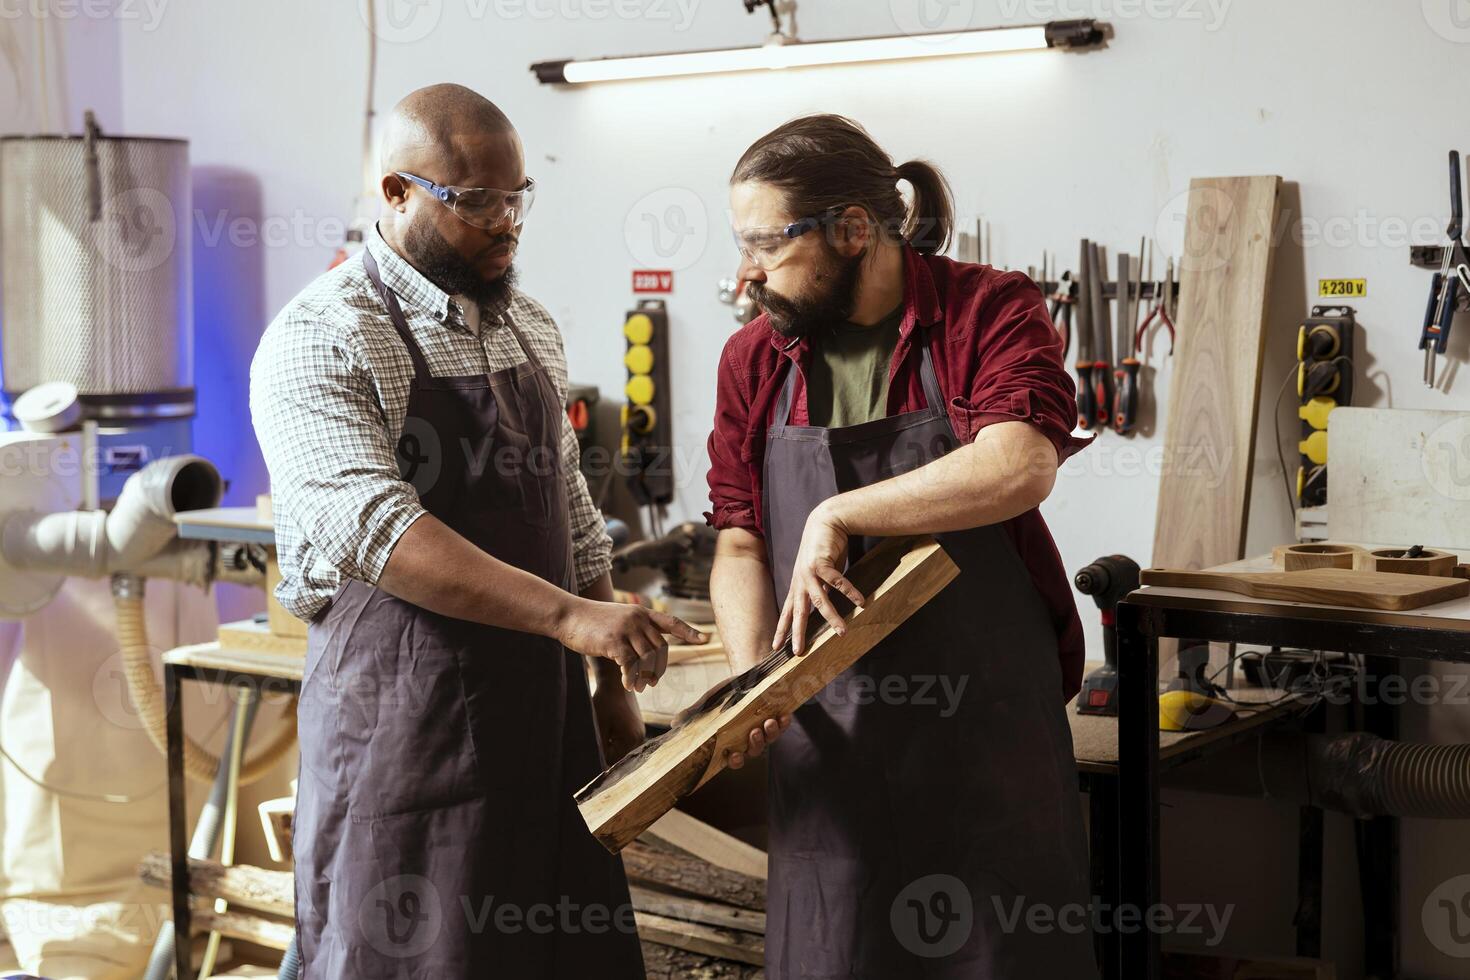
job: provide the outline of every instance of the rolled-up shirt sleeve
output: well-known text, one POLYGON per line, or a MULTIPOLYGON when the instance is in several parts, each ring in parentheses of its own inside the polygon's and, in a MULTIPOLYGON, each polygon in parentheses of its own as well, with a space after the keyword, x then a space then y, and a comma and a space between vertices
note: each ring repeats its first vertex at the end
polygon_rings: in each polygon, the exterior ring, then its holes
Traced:
POLYGON ((1025 274, 1013 273, 1000 277, 991 295, 979 306, 980 323, 976 326, 974 342, 978 345, 977 367, 966 396, 958 401, 968 423, 964 439, 969 442, 987 425, 1005 421, 1026 421, 1040 430, 1054 445, 1060 463, 1092 442, 1071 435, 1076 423, 1076 387, 1063 362, 1061 338, 1054 327, 1040 290, 1025 274))
POLYGON ((382 408, 361 355, 326 316, 304 308, 285 311, 266 331, 252 364, 250 401, 255 431, 270 475, 274 510, 289 517, 314 549, 342 575, 376 585, 398 539, 425 511, 413 487, 400 479, 382 408))
POLYGON ((704 514, 708 524, 716 529, 743 528, 760 534, 755 512, 755 491, 752 467, 748 464, 743 451, 747 430, 750 399, 741 373, 732 360, 733 337, 724 347, 717 376, 716 405, 714 424, 707 443, 710 466, 707 477, 712 510, 704 514))

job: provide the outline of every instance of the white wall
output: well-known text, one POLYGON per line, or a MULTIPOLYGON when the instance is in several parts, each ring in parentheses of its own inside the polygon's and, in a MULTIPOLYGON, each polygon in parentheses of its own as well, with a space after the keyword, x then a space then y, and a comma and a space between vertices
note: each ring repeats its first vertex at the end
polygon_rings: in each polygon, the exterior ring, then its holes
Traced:
MULTIPOLYGON (((567 337, 572 376, 616 397, 623 379, 620 328, 633 266, 674 266, 675 427, 685 466, 672 518, 693 517, 705 508, 703 442, 712 412, 715 355, 733 324, 714 287, 736 264, 725 221, 725 180, 740 151, 765 130, 798 113, 833 110, 857 117, 896 158, 929 157, 950 175, 962 217, 983 214, 993 222, 996 259, 1021 268, 1051 249, 1070 268, 1082 235, 1130 252, 1145 233, 1176 252, 1182 237, 1182 197, 1192 176, 1275 173, 1294 183, 1304 247, 1284 241, 1262 385, 1266 412, 1290 363, 1296 321, 1313 301, 1317 277, 1367 277, 1369 297, 1356 303, 1368 346, 1357 380, 1379 405, 1470 408, 1464 379, 1445 391, 1425 391, 1415 346, 1429 275, 1407 266, 1408 241, 1436 242, 1447 217, 1445 153, 1465 132, 1464 83, 1470 63, 1470 24, 1463 0, 1295 0, 958 0, 928 7, 934 26, 982 25, 1095 15, 1115 25, 1108 49, 1085 54, 1036 53, 559 90, 539 85, 527 69, 531 61, 755 43, 769 23, 724 0, 378 0, 396 21, 380 30, 378 112, 415 86, 453 79, 499 102, 519 127, 540 191, 519 258, 525 288, 555 312, 567 337), (650 255, 649 221, 670 245, 681 227, 694 231, 668 259, 650 255)), ((357 3, 135 3, 117 8, 118 58, 97 57, 97 75, 69 90, 71 121, 83 100, 99 101, 113 130, 186 136, 215 204, 199 218, 215 229, 221 214, 259 223, 266 245, 217 245, 218 294, 200 296, 201 329, 230 331, 214 345, 226 360, 200 422, 220 426, 222 445, 249 446, 243 362, 264 322, 330 260, 357 189, 368 36, 357 3)), ((1162 434, 1125 440, 1109 433, 1067 468, 1045 510, 1069 569, 1110 551, 1149 559, 1158 479, 1147 463, 1162 434)), ((890 33, 920 24, 918 3, 801 0, 799 30, 807 39, 890 33)), ((1253 552, 1292 535, 1267 424, 1259 445, 1250 539, 1253 552)), ((1426 975, 1455 976, 1455 962, 1429 948, 1417 928, 1420 897, 1405 894, 1405 965, 1426 975)), ((258 458, 244 447, 235 463, 238 491, 264 489, 258 458)), ((1447 832, 1436 859, 1470 871, 1470 854, 1447 832)), ((1158 343, 1157 399, 1166 405, 1170 370, 1158 343)), ((1451 338, 1454 362, 1468 359, 1470 324, 1451 338)), ((1096 612, 1084 606, 1090 644, 1097 650, 1096 612)))

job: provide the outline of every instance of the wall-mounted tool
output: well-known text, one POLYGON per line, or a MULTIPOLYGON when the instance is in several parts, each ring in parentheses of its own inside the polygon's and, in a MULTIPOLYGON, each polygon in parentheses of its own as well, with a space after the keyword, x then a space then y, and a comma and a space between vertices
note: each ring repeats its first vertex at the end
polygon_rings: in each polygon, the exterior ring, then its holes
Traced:
POLYGON ((1139 587, 1140 568, 1135 561, 1123 555, 1108 555, 1100 558, 1077 572, 1073 582, 1079 591, 1092 597, 1100 610, 1104 637, 1105 664, 1085 677, 1077 701, 1077 713, 1094 715, 1117 715, 1117 641, 1114 617, 1117 602, 1139 587))
POLYGON ((1105 250, 1094 241, 1091 245, 1091 278, 1089 282, 1094 339, 1092 382, 1095 395, 1095 423, 1101 428, 1106 428, 1110 419, 1114 391, 1112 371, 1113 348, 1109 308, 1104 296, 1103 283, 1106 276, 1105 250))
POLYGON ((1083 238, 1080 249, 1076 328, 1078 339, 1078 358, 1075 366, 1078 376, 1077 393, 1078 427, 1090 431, 1096 423, 1097 410, 1096 401, 1096 390, 1092 383, 1094 331, 1092 321, 1092 306, 1091 283, 1095 275, 1091 265, 1091 242, 1083 238))
POLYGON ((724 278, 718 282, 718 297, 720 301, 732 307, 732 314, 738 325, 744 325, 760 314, 761 310, 745 291, 745 283, 735 278, 724 278))
POLYGON ((1062 274, 1055 290, 1051 294, 1049 311, 1052 321, 1063 341, 1062 357, 1064 361, 1070 353, 1073 333, 1072 311, 1077 302, 1077 284, 1072 278, 1072 272, 1068 270, 1062 274))
POLYGON ((622 411, 621 457, 630 491, 639 504, 668 504, 673 498, 673 467, 668 348, 669 321, 664 301, 644 298, 627 316, 623 328, 626 345, 624 361, 627 372, 625 391, 627 401, 622 411))
POLYGON ((1333 408, 1350 404, 1353 392, 1353 360, 1356 343, 1355 310, 1346 306, 1315 306, 1299 328, 1297 387, 1300 403, 1297 414, 1301 422, 1298 450, 1301 457, 1297 475, 1295 496, 1298 507, 1322 506, 1327 500, 1328 417, 1333 408))
POLYGON ((1133 341, 1134 354, 1141 353, 1144 339, 1156 320, 1168 330, 1170 338, 1169 355, 1172 355, 1176 338, 1176 329, 1173 319, 1175 308, 1175 295, 1177 288, 1172 257, 1166 263, 1164 280, 1150 282, 1153 289, 1154 305, 1136 332, 1133 341))
POLYGON ((1436 377, 1436 357, 1444 352, 1457 306, 1457 299, 1460 285, 1457 264, 1465 263, 1465 249, 1461 239, 1463 228, 1463 212, 1461 187, 1460 158, 1458 151, 1450 150, 1449 161, 1451 214, 1439 270, 1432 279, 1430 294, 1421 329, 1418 348, 1424 351, 1424 382, 1427 387, 1434 388, 1436 377))

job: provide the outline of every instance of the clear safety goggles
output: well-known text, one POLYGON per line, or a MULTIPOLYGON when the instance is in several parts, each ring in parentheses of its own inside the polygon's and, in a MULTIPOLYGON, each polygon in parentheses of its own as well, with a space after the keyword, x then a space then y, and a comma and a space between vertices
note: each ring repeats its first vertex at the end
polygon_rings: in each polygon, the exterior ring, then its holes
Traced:
POLYGON ((484 188, 445 186, 410 173, 397 172, 398 176, 423 188, 452 210, 456 216, 470 225, 488 230, 500 226, 508 217, 514 227, 521 227, 534 200, 535 182, 529 176, 521 189, 513 191, 484 188))
POLYGON ((806 217, 785 225, 757 227, 740 230, 732 229, 736 244, 743 258, 755 267, 765 270, 773 268, 780 263, 795 240, 813 230, 830 225, 845 211, 846 205, 839 205, 827 209, 817 215, 806 217))

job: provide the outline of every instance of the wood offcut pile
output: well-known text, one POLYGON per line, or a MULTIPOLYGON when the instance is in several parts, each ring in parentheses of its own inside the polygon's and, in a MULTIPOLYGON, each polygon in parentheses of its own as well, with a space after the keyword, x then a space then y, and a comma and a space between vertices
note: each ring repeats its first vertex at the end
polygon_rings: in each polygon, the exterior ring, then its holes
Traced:
MULTIPOLYGON (((677 826, 667 834, 652 830, 622 851, 649 980, 753 980, 763 977, 765 882, 761 877, 712 863, 669 842, 671 837, 730 865, 757 872, 765 855, 679 813, 677 826)), ((189 860, 191 893, 201 901, 193 916, 197 931, 216 930, 228 937, 283 951, 291 938, 294 913, 293 874, 242 865, 226 867, 212 860, 189 860), (213 899, 228 901, 229 912, 213 913, 213 899)), ((153 851, 138 868, 142 881, 166 889, 170 883, 169 856, 153 851)))

